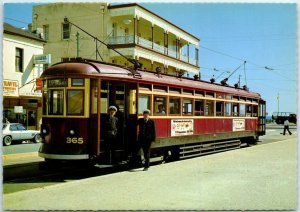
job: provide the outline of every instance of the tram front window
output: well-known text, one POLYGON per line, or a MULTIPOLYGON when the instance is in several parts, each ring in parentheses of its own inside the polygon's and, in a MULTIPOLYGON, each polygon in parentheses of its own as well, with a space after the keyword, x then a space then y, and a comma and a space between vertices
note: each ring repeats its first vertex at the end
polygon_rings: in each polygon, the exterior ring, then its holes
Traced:
POLYGON ((67 93, 67 114, 70 115, 83 115, 84 107, 84 94, 83 90, 68 90, 67 93))
POLYGON ((64 91, 62 90, 50 90, 49 93, 49 97, 50 101, 49 106, 49 115, 63 115, 63 113, 64 91))

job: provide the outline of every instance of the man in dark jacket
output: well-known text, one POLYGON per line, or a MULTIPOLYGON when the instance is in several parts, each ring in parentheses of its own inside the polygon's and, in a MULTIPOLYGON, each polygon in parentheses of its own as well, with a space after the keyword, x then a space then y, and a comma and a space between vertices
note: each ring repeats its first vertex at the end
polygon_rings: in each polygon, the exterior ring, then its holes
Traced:
POLYGON ((139 132, 138 137, 138 141, 142 148, 144 153, 145 162, 144 167, 144 171, 147 171, 149 167, 150 161, 150 149, 152 141, 154 141, 156 137, 155 125, 154 121, 149 118, 150 112, 150 110, 144 110, 143 113, 143 118, 138 119, 139 132))
POLYGON ((117 108, 114 106, 110 106, 108 110, 108 118, 105 123, 106 139, 107 148, 108 150, 110 163, 115 163, 115 156, 114 151, 116 146, 116 142, 118 131, 118 118, 115 117, 116 111, 117 113, 117 108))

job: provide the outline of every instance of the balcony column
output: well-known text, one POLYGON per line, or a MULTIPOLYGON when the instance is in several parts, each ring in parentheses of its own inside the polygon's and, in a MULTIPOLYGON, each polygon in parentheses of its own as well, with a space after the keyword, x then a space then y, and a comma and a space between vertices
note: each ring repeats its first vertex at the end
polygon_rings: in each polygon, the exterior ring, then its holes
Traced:
POLYGON ((139 27, 139 21, 140 21, 138 16, 135 18, 137 19, 136 23, 137 21, 136 26, 137 40, 137 44, 139 44, 139 38, 140 34, 139 27))
POLYGON ((167 31, 164 31, 164 54, 168 55, 168 35, 167 31))
POLYGON ((134 28, 134 30, 133 37, 134 35, 133 39, 133 43, 136 44, 136 37, 137 31, 136 33, 136 28, 137 22, 136 24, 137 20, 136 22, 136 17, 133 18, 134 28))
POLYGON ((188 64, 189 62, 189 54, 190 56, 189 52, 189 48, 190 44, 188 42, 187 47, 187 58, 188 56, 187 60, 188 58, 188 64))
POLYGON ((198 50, 199 52, 198 48, 195 48, 195 56, 196 64, 198 67, 198 50))
POLYGON ((177 41, 177 48, 178 54, 177 52, 178 58, 179 60, 180 58, 180 38, 178 38, 177 41))
POLYGON ((175 48, 176 55, 176 58, 178 58, 178 40, 176 36, 175 46, 176 50, 175 48))
POLYGON ((169 55, 168 53, 169 45, 169 40, 168 31, 166 31, 166 54, 169 55))
POLYGON ((154 47, 154 26, 153 22, 151 26, 152 40, 152 50, 154 47))

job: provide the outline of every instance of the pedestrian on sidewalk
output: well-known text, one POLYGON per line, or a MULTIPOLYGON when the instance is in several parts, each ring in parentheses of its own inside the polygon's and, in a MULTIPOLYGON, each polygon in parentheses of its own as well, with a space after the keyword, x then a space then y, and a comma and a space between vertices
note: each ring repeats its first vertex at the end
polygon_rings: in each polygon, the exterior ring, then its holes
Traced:
POLYGON ((145 160, 144 167, 144 171, 147 171, 150 165, 150 151, 151 143, 155 140, 156 136, 155 124, 153 120, 149 118, 150 112, 148 109, 143 111, 143 118, 138 119, 139 134, 138 135, 138 142, 142 148, 143 150, 145 160))
POLYGON ((289 123, 288 119, 285 119, 284 124, 284 128, 283 135, 285 135, 286 129, 288 131, 291 136, 292 134, 289 129, 289 123))

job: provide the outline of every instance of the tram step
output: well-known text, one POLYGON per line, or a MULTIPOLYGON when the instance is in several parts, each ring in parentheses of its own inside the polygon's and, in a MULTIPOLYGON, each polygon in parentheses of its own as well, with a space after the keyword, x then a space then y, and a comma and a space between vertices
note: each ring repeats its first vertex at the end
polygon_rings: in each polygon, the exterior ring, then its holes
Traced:
POLYGON ((200 146, 206 148, 204 147, 209 147, 209 146, 222 144, 229 143, 235 143, 239 142, 240 144, 240 140, 228 140, 230 141, 217 142, 205 144, 200 143, 202 144, 193 145, 181 146, 180 149, 186 149, 191 148, 198 147, 200 146))
POLYGON ((227 151, 237 149, 241 148, 239 147, 241 146, 237 146, 235 147, 229 148, 217 150, 216 151, 212 151, 202 152, 195 154, 184 155, 179 157, 180 159, 184 159, 193 157, 206 155, 215 153, 227 151))

